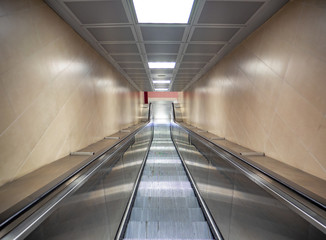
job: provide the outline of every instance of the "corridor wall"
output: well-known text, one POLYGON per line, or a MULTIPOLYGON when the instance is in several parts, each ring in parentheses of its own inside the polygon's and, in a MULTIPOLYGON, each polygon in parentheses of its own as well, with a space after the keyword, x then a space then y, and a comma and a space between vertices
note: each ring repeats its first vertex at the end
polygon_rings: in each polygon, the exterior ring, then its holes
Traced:
POLYGON ((42 0, 12 0, 10 1, 0 1, 0 108, 1 112, 0 125, 0 184, 4 184, 47 164, 99 140, 123 128, 138 122, 139 107, 142 102, 140 93, 130 85, 128 81, 109 64, 104 58, 99 55, 57 15, 42 0))
POLYGON ((271 157, 326 180, 326 43, 326 6, 324 1, 297 0, 288 2, 281 10, 258 29, 200 79, 184 92, 185 117, 187 122, 195 126, 202 128, 243 146, 262 152, 271 157))

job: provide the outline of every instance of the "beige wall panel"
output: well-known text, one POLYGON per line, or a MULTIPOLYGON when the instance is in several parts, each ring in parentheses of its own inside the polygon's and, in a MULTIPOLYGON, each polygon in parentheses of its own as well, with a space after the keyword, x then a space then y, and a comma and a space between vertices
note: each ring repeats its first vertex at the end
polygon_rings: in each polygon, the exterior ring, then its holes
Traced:
POLYGON ((0 63, 0 106, 1 110, 0 129, 0 184, 10 181, 86 146, 103 138, 121 129, 138 122, 139 107, 142 101, 141 96, 107 61, 100 56, 42 1, 14 1, 0 1, 0 50, 1 54, 0 63))
POLYGON ((326 179, 326 63, 326 16, 325 5, 320 1, 304 1, 291 1, 263 25, 252 34, 234 50, 184 93, 184 116, 189 123, 212 132, 229 140, 263 153, 321 178, 326 179))

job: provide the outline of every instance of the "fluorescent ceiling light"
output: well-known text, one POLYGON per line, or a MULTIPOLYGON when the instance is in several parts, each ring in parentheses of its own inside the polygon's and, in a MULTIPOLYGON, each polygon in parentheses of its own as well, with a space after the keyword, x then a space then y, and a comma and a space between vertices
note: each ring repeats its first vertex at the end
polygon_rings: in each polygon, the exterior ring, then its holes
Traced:
POLYGON ((148 64, 150 69, 155 68, 174 68, 175 66, 175 62, 149 62, 148 64))
POLYGON ((188 23, 189 18, 193 4, 194 0, 133 0, 134 5, 137 17, 139 23, 188 23))
POLYGON ((168 91, 168 88, 156 88, 155 91, 168 91))
POLYGON ((163 83, 169 83, 172 81, 170 80, 153 80, 153 82, 154 84, 159 83, 157 84, 161 83, 165 84, 163 83))

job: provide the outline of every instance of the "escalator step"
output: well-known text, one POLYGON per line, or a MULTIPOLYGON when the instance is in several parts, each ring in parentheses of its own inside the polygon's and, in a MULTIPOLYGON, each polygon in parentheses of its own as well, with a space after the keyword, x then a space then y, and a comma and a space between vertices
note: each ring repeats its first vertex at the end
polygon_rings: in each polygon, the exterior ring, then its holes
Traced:
POLYGON ((130 225, 127 230, 125 234, 125 239, 212 239, 210 231, 206 222, 205 221, 195 222, 179 222, 171 221, 167 222, 135 221, 130 221, 129 223, 130 225))
MULTIPOLYGON (((134 203, 134 207, 143 208, 164 208, 165 204, 163 204, 163 203, 165 200, 168 201, 168 197, 165 198, 161 196, 157 197, 137 196, 134 203), (159 204, 162 203, 162 206, 159 204)), ((199 208, 199 205, 197 200, 193 193, 191 195, 183 197, 175 197, 172 201, 171 205, 167 206, 169 208, 177 208, 175 209, 182 208, 199 208)))
POLYGON ((131 221, 162 221, 160 222, 167 221, 173 221, 194 222, 205 221, 202 211, 198 208, 190 208, 176 209, 172 208, 160 209, 148 209, 138 208, 134 207, 132 211, 130 218, 131 221))

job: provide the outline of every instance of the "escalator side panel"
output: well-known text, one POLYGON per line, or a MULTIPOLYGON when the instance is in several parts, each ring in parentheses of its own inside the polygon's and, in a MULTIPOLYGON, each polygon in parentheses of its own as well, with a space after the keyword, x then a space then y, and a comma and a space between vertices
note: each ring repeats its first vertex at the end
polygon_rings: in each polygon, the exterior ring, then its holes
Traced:
POLYGON ((137 173, 144 158, 148 147, 148 142, 146 141, 148 134, 151 130, 147 127, 136 135, 134 144, 128 148, 126 152, 122 152, 114 157, 114 160, 107 163, 81 187, 73 194, 65 199, 60 206, 27 237, 27 239, 114 239, 133 187, 137 173))
POLYGON ((187 132, 176 125, 173 128, 173 135, 179 150, 196 182, 196 183, 210 211, 224 238, 232 240, 243 239, 281 239, 283 240, 294 239, 298 240, 303 239, 325 239, 325 235, 315 227, 285 205, 264 189, 258 185, 237 169, 223 158, 223 151, 220 156, 214 152, 200 141, 194 138, 189 136, 187 132), (200 153, 203 157, 193 157, 200 153), (207 182, 205 175, 209 176, 207 182), (200 186, 206 183, 206 186, 200 186), (209 171, 205 171, 206 167, 209 171))

